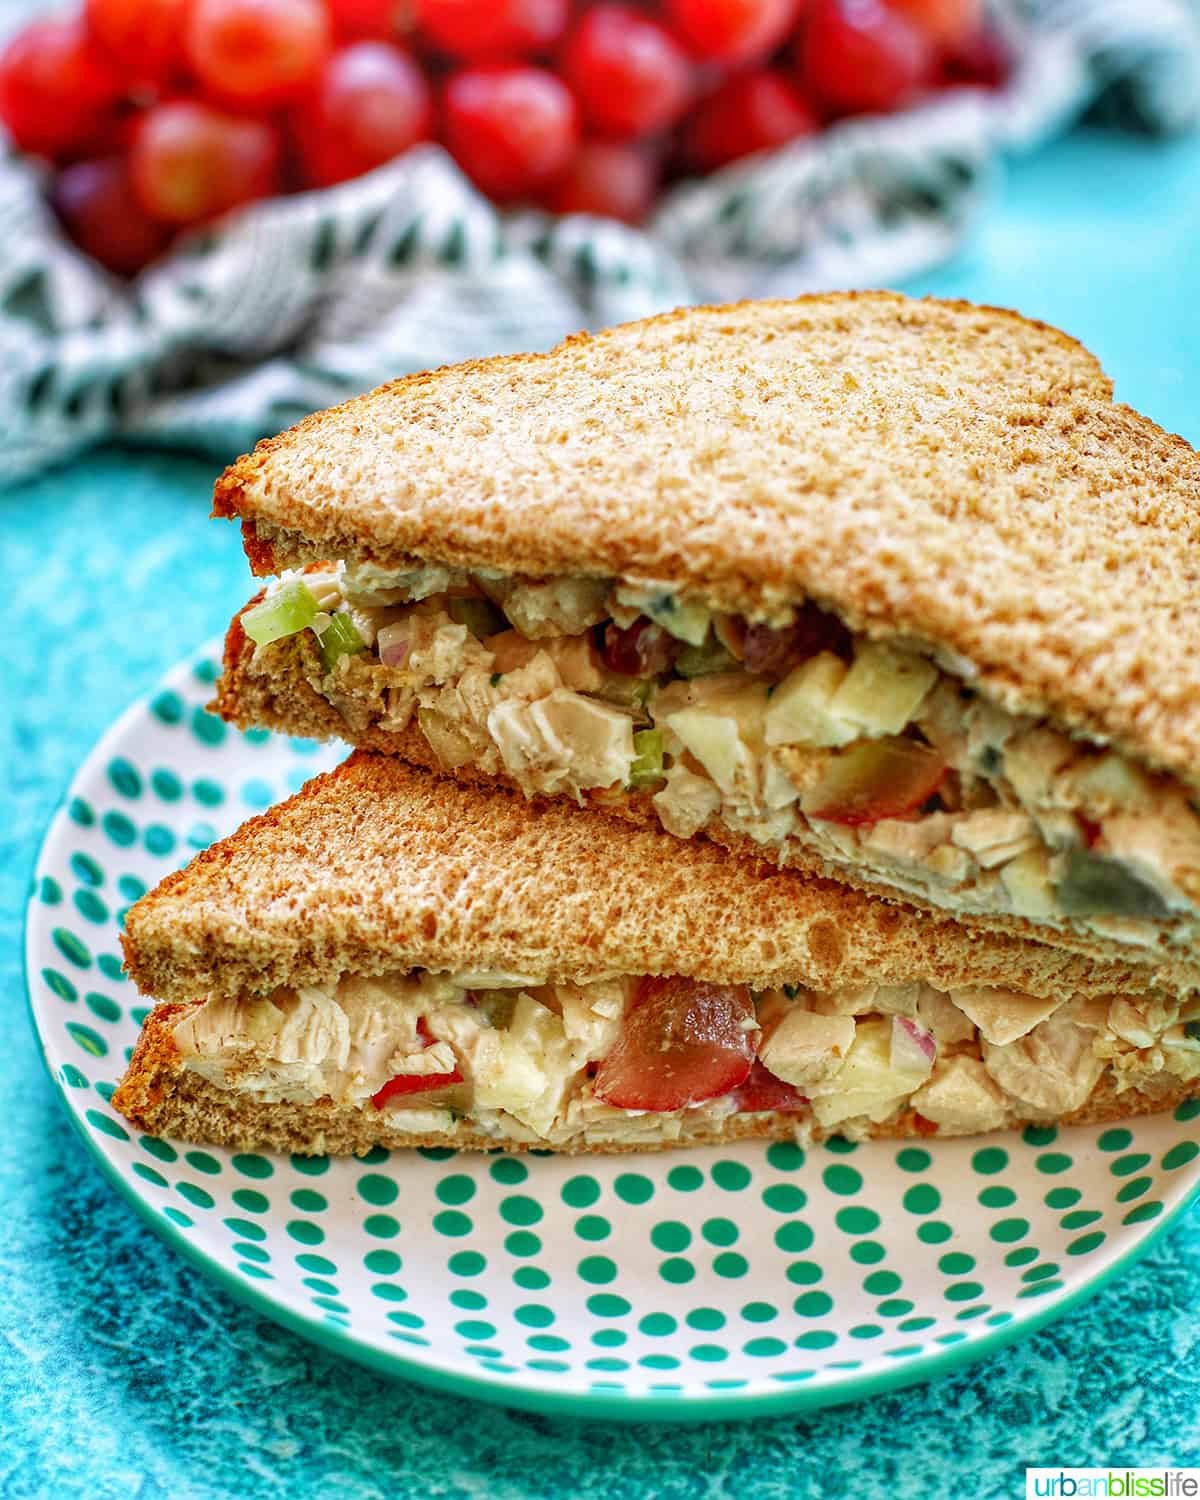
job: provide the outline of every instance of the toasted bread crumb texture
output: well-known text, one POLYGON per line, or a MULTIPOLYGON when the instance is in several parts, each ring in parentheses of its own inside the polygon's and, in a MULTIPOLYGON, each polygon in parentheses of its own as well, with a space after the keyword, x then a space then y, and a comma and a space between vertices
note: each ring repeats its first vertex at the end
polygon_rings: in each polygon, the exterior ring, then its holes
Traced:
POLYGON ((559 802, 529 802, 507 790, 440 779, 391 757, 361 753, 196 857, 129 910, 123 941, 127 967, 142 992, 173 1002, 215 993, 234 997, 300 984, 421 967, 439 971, 498 970, 568 981, 608 975, 675 974, 765 988, 787 982, 828 990, 875 982, 927 982, 942 990, 985 983, 1042 995, 1112 994, 1146 989, 1145 974, 1131 965, 1097 964, 1066 951, 964 928, 835 884, 732 855, 706 840, 681 841, 664 832, 559 802))
MULTIPOLYGON (((526 1151, 529 1144, 494 1137, 461 1126, 452 1134, 415 1135, 394 1129, 387 1111, 323 1104, 267 1103, 222 1089, 183 1068, 171 1031, 186 1007, 160 1004, 146 1019, 128 1069, 111 1101, 115 1109, 148 1134, 248 1150, 274 1150, 282 1153, 365 1155, 372 1147, 399 1148, 450 1146, 463 1149, 526 1151)), ((1100 1123, 1175 1108, 1195 1088, 1163 1074, 1162 1087, 1149 1091, 1128 1089, 1119 1094, 1106 1074, 1083 1107, 1062 1117, 1061 1124, 1100 1123)), ((730 1117, 715 1129, 710 1123, 687 1131, 681 1139, 664 1142, 662 1149, 718 1144, 740 1139, 793 1139, 797 1133, 796 1116, 774 1112, 730 1117)), ((870 1135, 880 1138, 928 1137, 928 1125, 907 1109, 891 1121, 870 1127, 870 1135)), ((566 1153, 658 1150, 653 1143, 589 1143, 584 1140, 565 1148, 566 1153)), ((836 1132, 824 1132, 813 1120, 804 1121, 805 1138, 817 1142, 836 1132)))
POLYGON ((410 377, 307 420, 235 463, 216 484, 215 513, 244 518, 251 561, 259 572, 332 556, 392 563, 413 556, 536 576, 578 574, 665 580, 737 612, 810 596, 872 634, 912 636, 948 646, 978 667, 980 684, 1008 707, 1037 710, 1195 780, 1200 759, 1200 459, 1185 442, 1111 399, 1111 386, 1095 359, 1065 334, 1001 310, 869 292, 686 310, 567 342, 548 354, 487 360, 410 377))

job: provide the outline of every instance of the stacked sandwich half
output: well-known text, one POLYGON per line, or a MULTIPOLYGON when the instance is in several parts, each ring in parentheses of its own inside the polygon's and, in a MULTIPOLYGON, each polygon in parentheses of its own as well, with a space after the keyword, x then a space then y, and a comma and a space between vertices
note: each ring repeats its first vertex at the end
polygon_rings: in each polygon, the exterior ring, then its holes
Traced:
POLYGON ((240 520, 253 570, 272 579, 230 625, 216 707, 227 720, 355 744, 350 761, 208 851, 132 908, 126 923, 126 963, 155 1008, 114 1102, 145 1130, 305 1153, 420 1144, 617 1150, 761 1136, 962 1134, 1033 1121, 1108 1119, 1171 1106, 1200 1087, 1200 622, 1200 460, 1186 444, 1118 404, 1096 360, 1065 335, 1002 311, 874 294, 687 310, 528 357, 489 360, 404 379, 303 423, 232 466, 216 485, 215 513, 240 520))

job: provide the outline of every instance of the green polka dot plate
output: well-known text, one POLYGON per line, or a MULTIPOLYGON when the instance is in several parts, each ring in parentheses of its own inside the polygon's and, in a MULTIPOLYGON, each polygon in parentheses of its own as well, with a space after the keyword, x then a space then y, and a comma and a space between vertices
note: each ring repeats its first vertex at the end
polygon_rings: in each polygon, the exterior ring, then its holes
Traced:
POLYGON ((687 1152, 588 1158, 378 1151, 364 1161, 265 1157, 139 1138, 108 1105, 146 1008, 120 972, 118 932, 126 906, 173 868, 337 759, 334 751, 253 731, 239 735, 203 710, 217 667, 207 652, 126 713, 88 759, 50 827, 36 872, 27 928, 27 968, 34 1025, 71 1119, 100 1166, 161 1234, 233 1292, 300 1333, 380 1369, 469 1395, 539 1410, 661 1418, 728 1417, 822 1405, 937 1374, 1042 1325, 1129 1263, 1200 1188, 1199 1105, 1114 1127, 1027 1130, 978 1140, 799 1147, 753 1143, 687 1152))

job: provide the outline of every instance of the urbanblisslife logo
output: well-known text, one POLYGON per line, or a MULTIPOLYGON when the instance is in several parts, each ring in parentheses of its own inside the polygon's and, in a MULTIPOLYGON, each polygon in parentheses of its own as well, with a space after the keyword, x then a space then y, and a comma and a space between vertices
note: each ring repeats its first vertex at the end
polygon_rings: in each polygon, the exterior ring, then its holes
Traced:
POLYGON ((1104 1497, 1108 1500, 1133 1500, 1137 1497, 1200 1497, 1200 1469, 1102 1468, 1031 1468, 1026 1470, 1026 1500, 1061 1500, 1081 1500, 1085 1497, 1104 1497))

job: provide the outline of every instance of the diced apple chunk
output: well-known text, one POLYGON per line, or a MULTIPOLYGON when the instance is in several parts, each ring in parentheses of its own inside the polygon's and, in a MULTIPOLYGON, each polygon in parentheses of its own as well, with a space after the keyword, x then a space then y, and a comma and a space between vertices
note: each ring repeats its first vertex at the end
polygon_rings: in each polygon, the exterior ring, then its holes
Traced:
POLYGON ((826 769, 819 782, 802 797, 801 808, 809 818, 847 825, 870 824, 886 818, 904 817, 920 808, 939 787, 948 769, 940 753, 916 741, 903 738, 863 740, 838 754, 826 769))
POLYGON ((822 652, 793 670, 776 688, 767 706, 765 735, 766 745, 799 744, 829 748, 847 744, 859 736, 859 729, 833 712, 830 705, 848 672, 840 658, 831 652, 822 652))
POLYGON ((1033 849, 1008 862, 1000 871, 1000 878, 1015 913, 1037 920, 1061 915, 1055 899, 1049 856, 1043 849, 1033 849))
POLYGON ((755 757, 743 737, 739 718, 733 705, 714 707, 689 707, 670 715, 664 722, 726 795, 744 795, 755 790, 757 778, 755 757))
POLYGON ((854 662, 829 705, 833 714, 872 735, 899 734, 915 717, 923 701, 937 680, 938 672, 932 663, 916 654, 878 643, 868 643, 858 648, 854 662))

